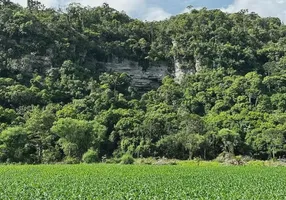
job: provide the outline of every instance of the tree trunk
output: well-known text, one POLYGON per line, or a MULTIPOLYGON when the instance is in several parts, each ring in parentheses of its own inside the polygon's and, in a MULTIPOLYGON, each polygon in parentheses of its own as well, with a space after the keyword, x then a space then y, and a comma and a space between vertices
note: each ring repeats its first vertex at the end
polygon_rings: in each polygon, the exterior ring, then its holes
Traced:
POLYGON ((191 151, 189 151, 189 160, 192 160, 193 156, 193 152, 191 151))
POLYGON ((272 159, 275 159, 275 150, 272 150, 272 159))
POLYGON ((207 150, 205 147, 204 150, 203 154, 204 160, 206 160, 206 156, 207 150))

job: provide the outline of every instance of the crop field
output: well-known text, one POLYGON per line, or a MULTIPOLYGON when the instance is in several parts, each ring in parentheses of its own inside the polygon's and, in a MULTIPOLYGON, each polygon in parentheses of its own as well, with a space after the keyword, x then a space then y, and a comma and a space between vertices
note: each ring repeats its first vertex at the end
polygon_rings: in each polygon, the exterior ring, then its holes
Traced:
POLYGON ((155 166, 133 165, 128 166, 120 165, 109 165, 100 164, 96 165, 64 165, 14 166, 0 166, 0 199, 75 199, 268 199, 286 199, 286 168, 280 167, 201 167, 179 166, 155 166))

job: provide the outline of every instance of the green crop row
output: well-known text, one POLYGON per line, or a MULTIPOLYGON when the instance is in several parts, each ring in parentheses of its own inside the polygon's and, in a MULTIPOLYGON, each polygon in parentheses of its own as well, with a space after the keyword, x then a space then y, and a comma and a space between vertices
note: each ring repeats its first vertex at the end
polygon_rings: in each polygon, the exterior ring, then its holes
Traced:
POLYGON ((100 164, 96 165, 51 165, 29 166, 0 166, 0 199, 64 199, 62 200, 71 199, 268 199, 285 199, 286 195, 286 169, 282 167, 255 167, 251 166, 235 167, 218 166, 214 167, 176 166, 152 166, 134 165, 130 166, 118 165, 109 165, 100 164))

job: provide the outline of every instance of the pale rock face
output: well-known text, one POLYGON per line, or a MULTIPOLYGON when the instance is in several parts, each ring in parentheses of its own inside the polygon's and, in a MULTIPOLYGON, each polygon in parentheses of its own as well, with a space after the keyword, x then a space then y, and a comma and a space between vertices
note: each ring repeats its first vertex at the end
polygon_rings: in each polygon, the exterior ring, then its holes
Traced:
POLYGON ((196 59, 195 62, 195 68, 196 72, 198 72, 202 70, 201 60, 200 59, 196 59))
POLYGON ((195 73, 195 71, 190 69, 185 69, 181 67, 181 64, 178 59, 175 59, 174 66, 174 78, 177 83, 181 83, 184 78, 186 75, 190 75, 195 73))
POLYGON ((158 63, 151 63, 149 67, 145 71, 137 62, 125 59, 121 60, 117 58, 113 58, 112 61, 101 63, 104 67, 104 72, 114 72, 125 73, 129 75, 132 79, 132 85, 136 88, 141 91, 148 91, 153 89, 157 89, 161 84, 164 77, 168 75, 173 76, 177 83, 181 83, 185 76, 188 75, 194 74, 201 69, 201 65, 199 59, 196 60, 195 67, 194 69, 190 69, 182 67, 182 63, 178 59, 174 58, 174 65, 171 67, 166 64, 162 62, 158 63))
POLYGON ((165 76, 169 75, 168 68, 167 64, 162 63, 156 64, 152 64, 145 70, 136 62, 128 60, 124 60, 114 59, 113 60, 112 62, 102 63, 104 65, 106 73, 107 72, 114 72, 125 73, 129 75, 132 79, 132 84, 137 88, 142 91, 147 91, 152 89, 157 88, 160 86, 162 81, 165 76))
MULTIPOLYGON (((196 58, 195 59, 194 64, 191 64, 190 61, 187 61, 179 57, 177 56, 179 55, 175 55, 174 58, 174 78, 177 83, 181 83, 185 76, 194 74, 199 71, 201 70, 201 64, 200 59, 196 58), (194 67, 191 67, 192 66, 194 67)), ((177 41, 174 40, 172 41, 173 45, 173 49, 175 49, 179 46, 178 45, 177 41)))

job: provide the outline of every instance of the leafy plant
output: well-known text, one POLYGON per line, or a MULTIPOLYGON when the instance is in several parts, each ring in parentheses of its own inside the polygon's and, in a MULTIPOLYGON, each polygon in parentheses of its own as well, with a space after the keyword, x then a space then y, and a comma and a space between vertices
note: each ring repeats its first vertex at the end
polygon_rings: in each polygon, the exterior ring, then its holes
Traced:
POLYGON ((89 149, 86 153, 83 154, 82 160, 86 163, 94 163, 99 161, 99 159, 98 152, 94 151, 93 149, 89 149))
POLYGON ((134 159, 132 156, 133 155, 128 154, 124 154, 121 158, 121 162, 119 163, 124 164, 133 164, 135 160, 134 159))

